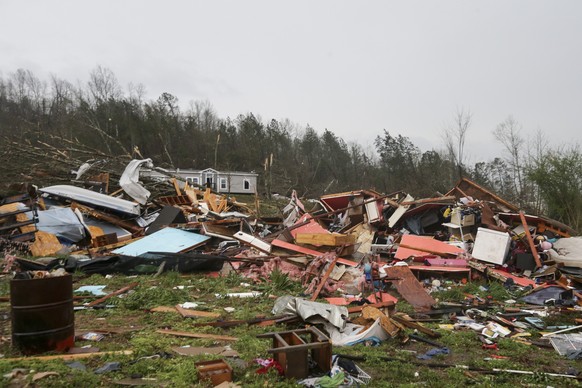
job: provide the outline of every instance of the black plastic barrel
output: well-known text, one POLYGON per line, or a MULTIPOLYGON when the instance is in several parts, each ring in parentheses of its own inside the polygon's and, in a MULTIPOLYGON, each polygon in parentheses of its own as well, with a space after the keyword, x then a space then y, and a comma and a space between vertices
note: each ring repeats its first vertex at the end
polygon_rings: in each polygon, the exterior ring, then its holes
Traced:
POLYGON ((68 275, 35 279, 13 279, 10 283, 10 291, 12 326, 12 344, 25 354, 36 354, 51 351, 66 351, 74 346, 74 320, 72 276, 68 275))

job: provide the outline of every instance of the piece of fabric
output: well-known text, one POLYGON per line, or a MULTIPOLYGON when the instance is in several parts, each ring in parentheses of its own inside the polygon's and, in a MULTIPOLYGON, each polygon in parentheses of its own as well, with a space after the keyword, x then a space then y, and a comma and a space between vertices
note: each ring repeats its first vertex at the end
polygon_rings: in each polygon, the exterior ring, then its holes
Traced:
POLYGON ((278 297, 272 311, 276 315, 298 315, 305 321, 313 323, 329 323, 340 331, 343 330, 346 324, 346 320, 349 314, 346 306, 338 306, 322 303, 309 301, 296 297, 288 296, 278 297))

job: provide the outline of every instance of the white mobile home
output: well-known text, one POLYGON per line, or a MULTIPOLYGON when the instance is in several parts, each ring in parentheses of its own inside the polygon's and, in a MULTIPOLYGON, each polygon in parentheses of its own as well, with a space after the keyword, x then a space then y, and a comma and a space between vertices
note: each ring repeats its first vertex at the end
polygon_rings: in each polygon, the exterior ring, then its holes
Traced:
POLYGON ((203 170, 199 170, 177 169, 175 174, 181 177, 185 180, 195 185, 209 187, 214 191, 220 193, 247 194, 254 194, 257 189, 257 182, 258 174, 251 172, 227 171, 218 171, 211 168, 203 170))

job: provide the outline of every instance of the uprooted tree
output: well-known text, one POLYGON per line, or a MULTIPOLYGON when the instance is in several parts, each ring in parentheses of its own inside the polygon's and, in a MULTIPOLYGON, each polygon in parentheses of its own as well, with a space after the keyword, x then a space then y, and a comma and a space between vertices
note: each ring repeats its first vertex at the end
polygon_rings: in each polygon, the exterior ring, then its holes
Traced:
MULTIPOLYGON (((321 135, 309 125, 301 126, 286 120, 271 120, 266 123, 254 113, 241 114, 234 118, 219 118, 208 101, 192 102, 185 108, 176 97, 166 92, 154 101, 146 100, 144 85, 130 85, 124 92, 112 71, 98 65, 85 84, 63 80, 53 75, 46 83, 30 71, 20 69, 0 79, 0 194, 6 193, 11 183, 56 184, 70 182, 73 176, 71 172, 88 162, 111 174, 114 181, 131 158, 151 158, 158 167, 256 171, 259 175, 259 186, 269 192, 288 193, 295 188, 300 195, 316 197, 322 194, 366 188, 386 192, 405 191, 417 196, 430 196, 451 187, 462 173, 498 193, 514 200, 513 193, 544 193, 545 206, 557 218, 572 225, 581 225, 580 215, 576 213, 576 203, 569 191, 551 191, 537 172, 548 170, 559 177, 561 158, 544 164, 539 152, 532 158, 530 152, 509 152, 509 158, 477 163, 473 169, 465 165, 465 141, 473 115, 463 109, 457 110, 445 141, 445 151, 422 151, 406 136, 385 131, 376 138, 374 149, 365 149, 357 143, 348 143, 327 129, 321 135), (525 170, 534 172, 523 176, 525 170)), ((517 142, 518 137, 507 138, 504 131, 500 140, 511 147, 517 142)), ((517 196, 521 204, 532 205, 532 197, 517 196)), ((505 122, 505 129, 511 129, 511 123, 505 122)), ((544 208, 536 203, 535 209, 544 208)))

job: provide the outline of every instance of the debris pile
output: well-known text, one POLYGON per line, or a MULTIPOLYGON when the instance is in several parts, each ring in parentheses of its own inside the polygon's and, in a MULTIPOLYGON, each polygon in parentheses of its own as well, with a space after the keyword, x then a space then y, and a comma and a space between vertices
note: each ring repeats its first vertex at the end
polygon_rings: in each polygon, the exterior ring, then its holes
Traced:
MULTIPOLYGON (((143 182, 142 170, 154 168, 150 159, 131 161, 119 179, 120 190, 110 193, 107 177, 89 177, 86 186, 58 185, 38 188, 28 187, 22 194, 0 197, 0 244, 4 252, 3 273, 16 272, 20 278, 34 278, 79 271, 86 274, 158 275, 168 271, 226 276, 232 272, 247 279, 249 291, 217 294, 217 297, 268 297, 259 290, 283 277, 302 284, 300 294, 282 296, 273 301, 272 315, 243 320, 223 320, 220 313, 200 310, 197 303, 151 308, 155 312, 176 312, 187 318, 206 318, 196 325, 224 328, 242 325, 309 324, 308 328, 259 335, 273 340, 272 359, 262 361, 263 369, 275 365, 280 374, 314 384, 310 361, 328 379, 365 385, 371 378, 359 366, 332 355, 332 348, 358 344, 377 345, 390 339, 424 342, 434 347, 418 357, 422 360, 449 355, 448 347, 435 341, 445 331, 474 331, 483 350, 497 352, 497 339, 508 338, 535 346, 553 346, 559 354, 575 359, 582 358, 582 340, 577 332, 582 325, 551 326, 544 319, 568 312, 581 312, 582 240, 569 226, 542 216, 528 214, 468 179, 462 179, 448 193, 418 200, 406 193, 382 194, 369 189, 325 195, 306 206, 293 190, 279 217, 260 217, 258 210, 229 196, 170 177, 165 180, 169 193, 153 197, 143 182), (441 300, 442 293, 473 282, 484 283, 491 279, 515 295, 515 300, 496 300, 482 284, 479 291, 452 302, 441 300), (437 322, 439 327, 431 328, 422 322, 437 322)), ((232 368, 222 360, 216 363, 198 363, 201 378, 218 383, 232 380, 232 368)), ((101 305, 109 298, 132 291, 139 283, 134 283, 84 305, 88 308, 101 305)), ((209 334, 159 328, 156 333, 205 339, 209 334)), ((237 338, 216 334, 211 338, 233 342, 237 338)), ((104 333, 90 332, 81 338, 103 338, 104 333)), ((73 178, 78 184, 83 165, 73 178)))

